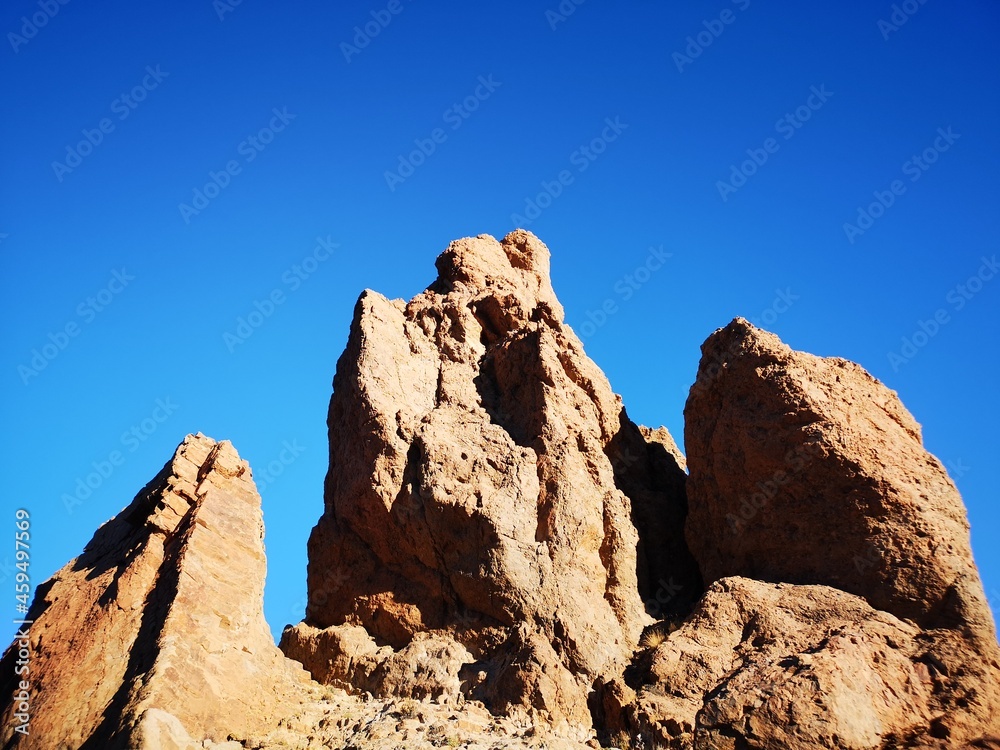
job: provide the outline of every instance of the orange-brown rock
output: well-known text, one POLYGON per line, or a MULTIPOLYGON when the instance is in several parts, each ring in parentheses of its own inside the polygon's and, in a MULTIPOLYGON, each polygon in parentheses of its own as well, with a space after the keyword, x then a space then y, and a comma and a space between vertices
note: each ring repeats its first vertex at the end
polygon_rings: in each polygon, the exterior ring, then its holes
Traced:
POLYGON ((315 675, 343 681, 344 648, 357 648, 357 632, 317 633, 327 628, 362 627, 373 642, 364 649, 372 660, 381 646, 405 654, 422 632, 459 643, 471 654, 455 681, 451 669, 428 680, 452 684, 498 711, 527 706, 544 718, 590 724, 587 695, 598 676, 621 669, 649 618, 645 603, 681 609, 700 595, 700 578, 683 540, 684 476, 666 431, 644 435, 624 414, 622 403, 568 326, 550 283, 548 249, 530 233, 518 230, 499 242, 488 235, 456 241, 437 259, 438 280, 408 303, 365 291, 358 302, 347 348, 338 364, 329 414, 330 458, 323 514, 309 542, 309 600, 306 621, 282 641, 315 675), (672 583, 665 605, 654 597, 661 580, 672 583))
POLYGON ((310 538, 306 621, 285 629, 278 651, 261 614, 265 565, 260 501, 247 466, 228 443, 190 435, 158 476, 96 534, 83 553, 36 590, 25 647, 30 657, 31 734, 15 733, 20 641, 0 660, 0 746, 6 750, 215 750, 436 748, 581 750, 598 746, 692 750, 928 750, 1000 748, 1000 646, 972 557, 963 502, 942 466, 922 445, 919 427, 892 392, 853 363, 798 353, 740 319, 710 336, 685 412, 687 461, 665 429, 637 427, 564 319, 549 278, 549 252, 533 235, 519 230, 500 241, 484 236, 456 241, 437 259, 438 280, 408 303, 365 291, 358 302, 346 350, 338 362, 329 413, 330 459, 322 514, 310 538))
MULTIPOLYGON (((897 638, 901 651, 926 661, 944 677, 934 682, 934 705, 925 716, 922 702, 912 695, 914 723, 910 730, 891 717, 878 718, 887 733, 925 732, 928 737, 968 741, 997 730, 1000 711, 1000 647, 971 550, 964 504, 941 463, 923 448, 920 428, 893 392, 853 362, 792 351, 775 336, 738 319, 712 335, 704 345, 700 370, 685 410, 685 439, 689 469, 686 537, 708 583, 733 575, 773 582, 826 585, 863 598, 873 608, 897 617, 913 630, 906 643, 897 638), (933 656, 918 656, 923 647, 933 656)), ((848 672, 858 682, 904 678, 882 655, 867 668, 861 651, 848 672)), ((760 617, 775 615, 772 604, 764 603, 760 617)), ((816 634, 835 625, 817 623, 816 634)), ((775 723, 789 720, 775 713, 775 723)))
POLYGON ((855 750, 925 747, 962 747, 997 729, 997 722, 985 712, 994 707, 997 665, 968 660, 968 644, 960 633, 949 630, 923 632, 914 624, 873 608, 864 599, 829 587, 766 583, 735 577, 716 581, 682 627, 641 653, 626 678, 605 693, 606 711, 633 737, 642 736, 665 748, 743 748, 747 750, 793 750, 812 748, 855 750))
POLYGON ((228 442, 217 442, 200 435, 187 437, 166 466, 121 513, 100 528, 83 553, 39 587, 30 611, 30 734, 14 734, 10 717, 15 684, 13 649, 8 651, 0 665, 4 722, 0 745, 6 748, 49 750, 60 748, 151 750, 202 747, 203 738, 224 742, 230 736, 269 731, 295 704, 306 675, 277 650, 263 617, 262 602, 265 568, 260 500, 247 465, 228 442))
POLYGON ((731 574, 786 582, 826 584, 864 597, 874 606, 926 626, 966 627, 995 641, 992 620, 970 548, 968 523, 962 499, 941 463, 923 448, 920 427, 893 392, 853 362, 792 351, 775 336, 738 319, 712 335, 704 345, 701 366, 685 410, 685 437, 690 471, 687 537, 708 582, 731 574))

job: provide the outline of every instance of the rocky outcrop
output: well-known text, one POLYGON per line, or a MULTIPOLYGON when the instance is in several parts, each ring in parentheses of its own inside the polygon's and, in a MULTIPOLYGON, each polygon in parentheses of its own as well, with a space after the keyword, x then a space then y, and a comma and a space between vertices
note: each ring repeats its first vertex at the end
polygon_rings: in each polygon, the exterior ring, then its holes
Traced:
POLYGON ((330 462, 322 514, 310 537, 306 620, 285 630, 277 650, 261 614, 265 568, 261 506, 248 466, 228 443, 190 435, 158 476, 96 534, 82 554, 36 590, 28 632, 0 660, 3 749, 269 750, 273 748, 591 748, 599 746, 693 750, 878 750, 1000 747, 1000 646, 972 557, 963 502, 941 464, 923 448, 919 426, 893 393, 854 363, 799 353, 740 319, 709 337, 685 412, 687 460, 666 430, 636 426, 569 326, 549 282, 549 252, 532 234, 518 230, 500 241, 484 236, 455 242, 437 259, 438 280, 408 303, 363 293, 337 370, 329 412, 330 462), (30 680, 31 733, 16 734, 19 680, 30 680), (30 656, 29 676, 14 673, 22 651, 30 656))
POLYGON ((704 345, 701 368, 685 410, 685 437, 689 460, 691 510, 685 534, 709 582, 732 574, 774 581, 826 584, 864 597, 874 606, 927 627, 965 627, 995 643, 993 624, 970 548, 968 524, 962 499, 941 463, 923 448, 920 427, 894 393, 853 362, 792 351, 775 336, 739 319, 712 335, 704 345))
POLYGON ((959 632, 925 631, 886 612, 873 609, 863 598, 828 587, 765 583, 735 576, 715 582, 692 614, 678 630, 642 651, 625 677, 605 691, 605 711, 634 735, 650 738, 664 748, 841 748, 853 750, 907 747, 957 747, 995 726, 987 715, 976 715, 990 705, 989 689, 996 684, 996 665, 979 664, 964 658, 970 647, 959 632))
MULTIPOLYGON (((666 669, 660 654, 650 672, 654 684, 674 686, 694 664, 705 664, 714 650, 722 661, 691 684, 696 705, 701 688, 710 690, 702 709, 674 728, 706 737, 735 732, 751 747, 878 747, 901 738, 963 742, 997 730, 1000 707, 1000 649, 971 550, 964 504, 941 463, 923 448, 919 427, 894 393, 854 363, 792 351, 776 337, 738 319, 705 342, 700 370, 684 412, 689 471, 686 537, 707 582, 717 581, 699 607, 699 614, 669 641, 674 666, 666 669), (814 658, 808 682, 799 682, 801 654, 838 654, 840 674, 817 675, 814 658), (756 683, 776 677, 783 686, 783 697, 766 696, 755 706, 756 683), (789 584, 822 584, 840 591, 804 586, 769 588, 762 584, 732 583, 729 575, 789 584), (725 663, 734 649, 742 655, 738 669, 725 663), (767 666, 774 658, 788 661, 783 671, 767 666), (845 693, 847 681, 863 694, 845 693), (799 736, 787 735, 792 718, 799 736), (689 644, 696 627, 698 645, 689 644)), ((672 707, 659 715, 678 717, 672 707)))
POLYGON ((365 651, 362 685, 386 692, 386 674, 430 633, 452 666, 407 691, 447 691, 482 700, 495 711, 528 707, 544 720, 591 724, 587 695, 599 676, 619 671, 630 657, 643 627, 652 622, 645 603, 663 606, 654 596, 661 580, 674 582, 668 607, 688 607, 700 593, 700 577, 683 541, 684 474, 666 430, 644 433, 626 417, 621 402, 567 325, 550 283, 548 249, 531 234, 518 230, 500 242, 488 236, 456 241, 437 259, 438 280, 407 304, 367 291, 358 302, 347 348, 338 364, 329 416, 330 466, 325 489, 325 511, 309 541, 309 599, 306 622, 284 637, 283 646, 319 678, 351 683, 340 666, 352 648, 365 651))
POLYGON ((247 465, 228 442, 217 443, 201 434, 187 437, 166 466, 121 513, 100 528, 83 553, 39 587, 30 610, 30 735, 13 733, 11 696, 22 677, 14 675, 14 649, 8 651, 0 665, 4 721, 2 746, 23 749, 79 748, 146 749, 202 747, 203 738, 221 741, 269 730, 296 705, 306 674, 277 650, 263 617, 262 602, 265 568, 260 500, 247 465))

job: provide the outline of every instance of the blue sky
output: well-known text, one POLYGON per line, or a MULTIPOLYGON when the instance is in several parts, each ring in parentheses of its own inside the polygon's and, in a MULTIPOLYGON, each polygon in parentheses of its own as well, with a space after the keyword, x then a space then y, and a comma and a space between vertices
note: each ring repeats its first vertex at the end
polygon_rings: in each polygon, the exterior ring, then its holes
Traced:
MULTIPOLYGON (((946 462, 969 507, 975 554, 995 610, 1000 600, 998 469, 1000 281, 996 281, 997 208, 1000 6, 984 1, 780 5, 747 0, 684 3, 528 2, 435 5, 424 0, 264 3, 259 1, 104 3, 14 0, 0 14, 2 77, 10 105, 3 121, 0 238, 4 451, 3 519, 26 507, 33 518, 32 582, 38 584, 81 550, 98 526, 125 506, 190 431, 231 439, 259 478, 274 470, 263 491, 269 565, 265 612, 274 631, 303 616, 307 535, 321 512, 329 387, 359 292, 366 287, 407 299, 434 279, 433 259, 454 238, 527 226, 551 247, 554 284, 570 320, 636 421, 682 433, 682 410, 705 337, 738 314, 759 322, 797 349, 856 360, 896 391, 923 426, 927 447, 946 462), (117 450, 123 460, 69 513, 63 496, 117 450)), ((12 543, 0 552, 2 586, 12 586, 12 543)))

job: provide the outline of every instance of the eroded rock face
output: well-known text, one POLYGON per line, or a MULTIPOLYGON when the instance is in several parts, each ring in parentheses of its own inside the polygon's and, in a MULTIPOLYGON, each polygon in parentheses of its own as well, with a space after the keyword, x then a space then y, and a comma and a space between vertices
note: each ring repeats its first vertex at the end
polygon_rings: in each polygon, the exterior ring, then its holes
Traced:
MULTIPOLYGON (((994 625, 971 552, 964 504, 941 463, 923 448, 919 426, 894 393, 854 363, 792 351, 776 337, 738 319, 705 342, 700 370, 685 410, 685 436, 689 462, 687 540, 708 582, 738 575, 763 581, 826 585, 838 589, 839 605, 802 609, 814 595, 793 587, 780 602, 760 588, 748 600, 748 588, 714 587, 700 606, 702 612, 721 596, 760 602, 732 609, 732 615, 698 631, 701 644, 713 643, 705 653, 681 644, 678 670, 688 659, 701 664, 715 650, 725 659, 726 641, 793 612, 803 627, 790 620, 763 633, 757 654, 743 636, 736 642, 749 660, 740 670, 762 658, 760 675, 726 684, 727 701, 707 700, 697 719, 709 737, 711 724, 757 738, 746 747, 806 747, 835 731, 840 747, 878 747, 893 736, 959 744, 1000 730, 1000 655, 994 625), (812 641, 816 654, 839 648, 843 675, 829 674, 817 683, 790 683, 782 703, 746 709, 775 640, 790 659, 812 641), (845 642, 842 615, 859 601, 882 612, 865 615, 845 642), (896 631, 891 652, 882 647, 888 617, 896 631), (824 709, 811 720, 802 714, 809 700, 824 709), (781 737, 793 718, 803 735, 781 737), (864 695, 854 695, 844 685, 852 681, 864 695), (711 632, 727 633, 717 644, 711 632)), ((663 672, 653 681, 669 685, 678 675, 663 672)))
POLYGON ((276 649, 262 614, 265 563, 260 502, 248 468, 228 441, 219 443, 200 435, 187 437, 168 464, 120 514, 100 528, 83 553, 38 588, 30 613, 31 729, 28 737, 13 733, 10 699, 14 692, 13 651, 8 651, 0 665, 4 722, 0 745, 18 748, 138 748, 149 749, 202 747, 203 737, 224 742, 231 733, 239 737, 270 730, 295 704, 306 675, 276 649))
POLYGON ((606 692, 607 711, 634 735, 640 734, 670 748, 735 748, 770 750, 793 748, 836 748, 854 750, 906 747, 960 747, 997 726, 983 711, 991 706, 990 689, 996 685, 996 665, 971 662, 963 655, 969 650, 961 635, 949 630, 927 632, 867 604, 862 598, 829 587, 765 583, 742 578, 726 578, 714 583, 689 619, 663 642, 641 653, 626 678, 606 692))
POLYGON ((964 506, 944 469, 922 446, 919 427, 893 393, 853 363, 797 353, 740 319, 710 337, 686 410, 687 463, 667 431, 636 426, 568 326, 550 285, 547 248, 522 230, 499 242, 487 236, 457 241, 437 260, 439 279, 407 304, 366 291, 358 302, 347 349, 339 361, 329 413, 330 453, 324 512, 309 541, 309 599, 306 622, 285 629, 280 649, 309 669, 318 684, 274 647, 261 612, 265 566, 260 502, 248 468, 228 443, 190 435, 164 469, 119 515, 101 528, 81 555, 39 588, 30 612, 32 726, 28 737, 13 734, 14 649, 0 661, 2 748, 265 750, 273 747, 572 748, 607 746, 719 750, 1000 748, 1000 648, 969 546, 964 506))
POLYGON ((773 581, 826 584, 864 597, 874 606, 927 627, 965 627, 995 643, 993 623, 971 553, 968 524, 962 499, 941 463, 923 448, 920 427, 894 393, 856 364, 837 358, 823 358, 791 350, 775 336, 739 319, 712 335, 704 345, 701 366, 685 410, 685 440, 688 453, 690 512, 685 534, 708 582, 732 574, 773 581))
POLYGON ((331 663, 341 658, 340 643, 358 643, 356 631, 319 636, 314 629, 361 627, 372 640, 365 657, 377 660, 379 647, 405 653, 418 634, 430 632, 467 648, 471 658, 457 676, 460 689, 500 712, 514 706, 528 707, 549 719, 591 724, 586 695, 597 677, 622 668, 650 617, 645 610, 661 580, 674 582, 669 607, 688 608, 700 593, 701 581, 683 540, 684 476, 672 441, 665 431, 644 433, 626 418, 621 402, 567 325, 550 283, 548 249, 530 233, 518 230, 499 242, 487 235, 455 242, 437 259, 438 281, 407 304, 365 291, 358 303, 347 349, 338 364, 329 416, 331 462, 325 490, 325 512, 310 537, 307 623, 282 641, 317 676, 341 674, 331 663))

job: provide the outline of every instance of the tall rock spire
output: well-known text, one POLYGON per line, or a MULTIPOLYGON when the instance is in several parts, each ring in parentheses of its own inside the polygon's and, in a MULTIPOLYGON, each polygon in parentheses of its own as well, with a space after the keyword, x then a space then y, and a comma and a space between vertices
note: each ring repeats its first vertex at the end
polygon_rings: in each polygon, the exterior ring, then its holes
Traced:
POLYGON ((621 401, 564 320, 549 277, 549 250, 530 233, 517 230, 499 242, 488 235, 453 242, 437 260, 438 280, 407 304, 365 291, 358 303, 347 349, 338 363, 329 417, 331 459, 323 515, 310 538, 309 603, 305 627, 286 636, 288 649, 316 673, 326 671, 331 649, 313 630, 360 625, 376 643, 404 651, 416 637, 430 635, 468 648, 483 684, 464 683, 467 693, 498 709, 517 705, 553 718, 590 724, 587 696, 598 677, 622 669, 645 626, 652 622, 645 603, 660 579, 673 579, 682 590, 671 606, 689 606, 701 592, 698 571, 683 542, 684 473, 665 445, 673 440, 647 439, 625 414, 621 401), (637 517, 658 525, 659 538, 645 540, 635 527, 637 517))

